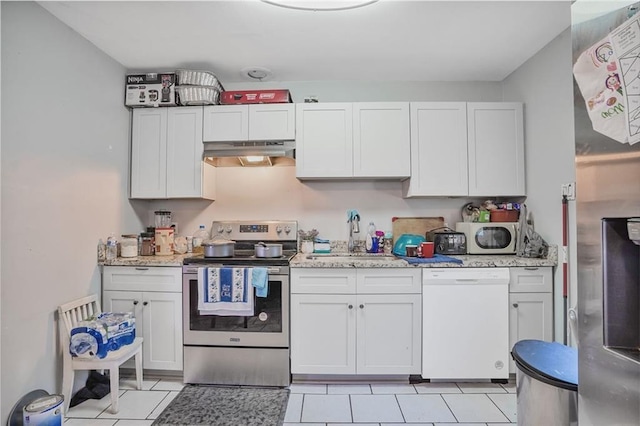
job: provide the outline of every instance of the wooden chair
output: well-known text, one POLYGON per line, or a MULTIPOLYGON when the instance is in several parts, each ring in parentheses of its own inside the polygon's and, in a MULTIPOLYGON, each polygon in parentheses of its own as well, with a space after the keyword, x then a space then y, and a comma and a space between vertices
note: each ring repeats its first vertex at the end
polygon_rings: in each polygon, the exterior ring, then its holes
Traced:
POLYGON ((59 325, 63 356, 63 375, 62 392, 64 396, 65 413, 68 412, 74 380, 75 370, 109 370, 111 401, 111 412, 115 414, 118 410, 119 386, 119 367, 135 355, 136 384, 138 389, 142 389, 142 337, 136 337, 132 344, 126 345, 115 351, 109 351, 105 358, 84 358, 72 357, 69 348, 71 330, 81 321, 101 313, 100 305, 96 294, 89 296, 58 306, 59 320, 59 325))

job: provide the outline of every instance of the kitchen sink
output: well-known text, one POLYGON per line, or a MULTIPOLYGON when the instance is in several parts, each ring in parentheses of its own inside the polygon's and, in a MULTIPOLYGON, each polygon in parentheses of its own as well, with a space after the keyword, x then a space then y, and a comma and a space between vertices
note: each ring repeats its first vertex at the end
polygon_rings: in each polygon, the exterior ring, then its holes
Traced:
POLYGON ((306 258, 310 260, 323 260, 339 262, 340 261, 374 260, 376 259, 383 260, 388 260, 395 259, 394 254, 374 253, 317 253, 315 254, 309 254, 306 258))

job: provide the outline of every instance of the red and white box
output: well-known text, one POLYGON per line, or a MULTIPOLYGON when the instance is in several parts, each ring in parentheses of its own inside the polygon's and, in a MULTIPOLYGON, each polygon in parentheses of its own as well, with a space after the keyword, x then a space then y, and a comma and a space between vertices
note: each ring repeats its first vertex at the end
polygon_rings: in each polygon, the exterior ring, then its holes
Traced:
POLYGON ((271 103, 291 103, 292 99, 289 90, 283 89, 276 89, 272 90, 237 91, 222 91, 220 103, 223 104, 248 104, 271 103))

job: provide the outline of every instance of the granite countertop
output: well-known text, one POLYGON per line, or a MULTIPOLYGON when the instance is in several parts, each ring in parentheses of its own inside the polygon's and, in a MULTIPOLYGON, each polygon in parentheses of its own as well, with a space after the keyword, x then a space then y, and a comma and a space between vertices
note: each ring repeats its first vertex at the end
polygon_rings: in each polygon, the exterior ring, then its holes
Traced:
POLYGON ((429 263, 411 264, 400 258, 383 256, 377 257, 361 257, 347 255, 341 257, 339 252, 329 256, 298 253, 292 260, 290 264, 291 268, 346 268, 350 267, 365 268, 391 268, 406 267, 439 268, 482 267, 547 267, 557 266, 558 260, 557 246, 550 246, 547 258, 524 258, 513 255, 454 255, 448 256, 462 261, 462 264, 450 262, 442 263, 429 263))
MULTIPOLYGON (((290 262, 291 268, 343 268, 347 267, 370 268, 398 268, 409 267, 432 268, 488 267, 533 267, 558 266, 558 255, 557 246, 550 246, 548 258, 524 258, 513 255, 454 255, 448 256, 462 261, 462 264, 448 262, 444 263, 430 263, 410 264, 403 259, 392 256, 352 256, 346 253, 336 252, 329 255, 319 255, 298 253, 290 262)), ((182 267, 183 259, 195 255, 192 253, 167 256, 141 256, 129 258, 118 257, 117 260, 100 262, 99 266, 123 266, 172 267, 182 267)))
POLYGON ((128 266, 167 267, 179 267, 183 266, 183 258, 194 256, 194 253, 188 253, 186 254, 177 254, 166 256, 140 256, 128 258, 118 257, 117 259, 110 261, 99 262, 99 266, 128 266))

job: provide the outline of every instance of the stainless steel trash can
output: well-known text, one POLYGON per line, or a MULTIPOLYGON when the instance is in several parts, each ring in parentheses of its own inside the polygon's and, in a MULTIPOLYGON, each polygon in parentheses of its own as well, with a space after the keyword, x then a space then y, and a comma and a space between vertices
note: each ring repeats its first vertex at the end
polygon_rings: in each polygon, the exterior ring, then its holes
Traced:
POLYGON ((577 350, 559 343, 536 340, 523 340, 516 343, 512 350, 512 356, 517 367, 516 375, 517 409, 517 426, 560 426, 577 425, 578 369, 577 350))

